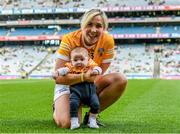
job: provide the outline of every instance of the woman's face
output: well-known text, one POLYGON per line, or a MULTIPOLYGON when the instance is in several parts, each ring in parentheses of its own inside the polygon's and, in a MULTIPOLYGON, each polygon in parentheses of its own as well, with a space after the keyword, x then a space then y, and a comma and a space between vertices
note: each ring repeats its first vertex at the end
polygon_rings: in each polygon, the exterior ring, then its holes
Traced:
POLYGON ((93 20, 91 20, 87 23, 86 27, 82 29, 82 38, 85 44, 89 46, 93 45, 98 42, 100 35, 103 33, 104 29, 103 24, 103 20, 101 16, 99 15, 96 16, 91 19, 93 20))

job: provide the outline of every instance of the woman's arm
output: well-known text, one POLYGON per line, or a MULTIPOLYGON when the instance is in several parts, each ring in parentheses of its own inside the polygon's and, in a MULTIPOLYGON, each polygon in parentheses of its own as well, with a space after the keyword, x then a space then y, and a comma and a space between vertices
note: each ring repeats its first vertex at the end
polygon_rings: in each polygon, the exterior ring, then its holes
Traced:
POLYGON ((111 63, 102 63, 100 67, 101 67, 102 71, 102 74, 104 74, 109 67, 111 63))
POLYGON ((56 83, 56 84, 71 85, 72 85, 82 82, 81 79, 81 74, 68 74, 65 76, 59 76, 55 79, 56 83))
MULTIPOLYGON (((68 74, 65 76, 59 76, 55 78, 56 85, 57 84, 71 85, 76 84, 82 82, 81 79, 81 74, 68 74)), ((96 76, 91 76, 91 70, 89 70, 86 74, 85 72, 83 79, 84 77, 84 81, 93 82, 95 80, 96 76)), ((56 65, 55 70, 59 69, 57 68, 65 67, 65 63, 67 62, 61 59, 57 59, 56 61, 56 65)), ((110 64, 111 63, 104 63, 100 66, 102 69, 102 74, 107 70, 110 64)))
MULTIPOLYGON (((94 75, 96 76, 92 75, 94 76, 91 75, 92 70, 88 70, 88 72, 84 74, 84 80, 89 82, 93 82, 96 81, 96 77, 97 79, 99 75, 94 75)), ((112 63, 102 63, 100 66, 102 70, 102 74, 104 74, 110 65, 112 63)))

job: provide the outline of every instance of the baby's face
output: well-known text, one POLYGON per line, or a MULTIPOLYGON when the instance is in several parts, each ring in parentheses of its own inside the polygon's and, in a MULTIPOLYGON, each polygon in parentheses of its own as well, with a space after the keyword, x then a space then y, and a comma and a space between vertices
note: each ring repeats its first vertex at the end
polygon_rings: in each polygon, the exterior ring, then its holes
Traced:
POLYGON ((87 66, 88 62, 88 57, 83 55, 82 53, 72 53, 71 58, 72 65, 77 68, 83 68, 87 66))

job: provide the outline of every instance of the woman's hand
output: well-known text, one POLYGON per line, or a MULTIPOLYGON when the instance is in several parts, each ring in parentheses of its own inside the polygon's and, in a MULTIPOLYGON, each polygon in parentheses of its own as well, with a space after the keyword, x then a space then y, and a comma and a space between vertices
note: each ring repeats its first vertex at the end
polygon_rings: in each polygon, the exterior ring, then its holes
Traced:
POLYGON ((90 73, 91 76, 95 76, 99 74, 98 70, 92 70, 91 75, 90 73))
POLYGON ((97 75, 92 72, 92 69, 90 69, 85 73, 84 74, 84 81, 90 82, 94 82, 95 79, 97 75))
POLYGON ((55 81, 56 79, 59 75, 58 71, 56 71, 52 74, 52 77, 55 81))
POLYGON ((59 75, 64 76, 71 70, 67 67, 63 67, 61 68, 60 68, 57 70, 59 74, 59 75))

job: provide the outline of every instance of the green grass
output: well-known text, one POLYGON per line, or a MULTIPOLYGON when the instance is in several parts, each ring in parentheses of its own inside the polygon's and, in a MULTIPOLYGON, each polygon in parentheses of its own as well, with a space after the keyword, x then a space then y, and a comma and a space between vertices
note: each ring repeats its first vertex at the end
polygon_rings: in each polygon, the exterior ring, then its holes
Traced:
POLYGON ((178 80, 129 80, 127 89, 123 95, 118 101, 105 111, 101 113, 101 120, 106 124, 106 128, 100 127, 102 128, 94 130, 88 128, 75 130, 61 129, 56 126, 52 119, 52 111, 53 89, 54 84, 52 80, 1 80, 0 83, 0 133, 47 133, 69 133, 73 132, 86 133, 114 133, 112 132, 128 133, 180 133, 180 85, 178 80))

